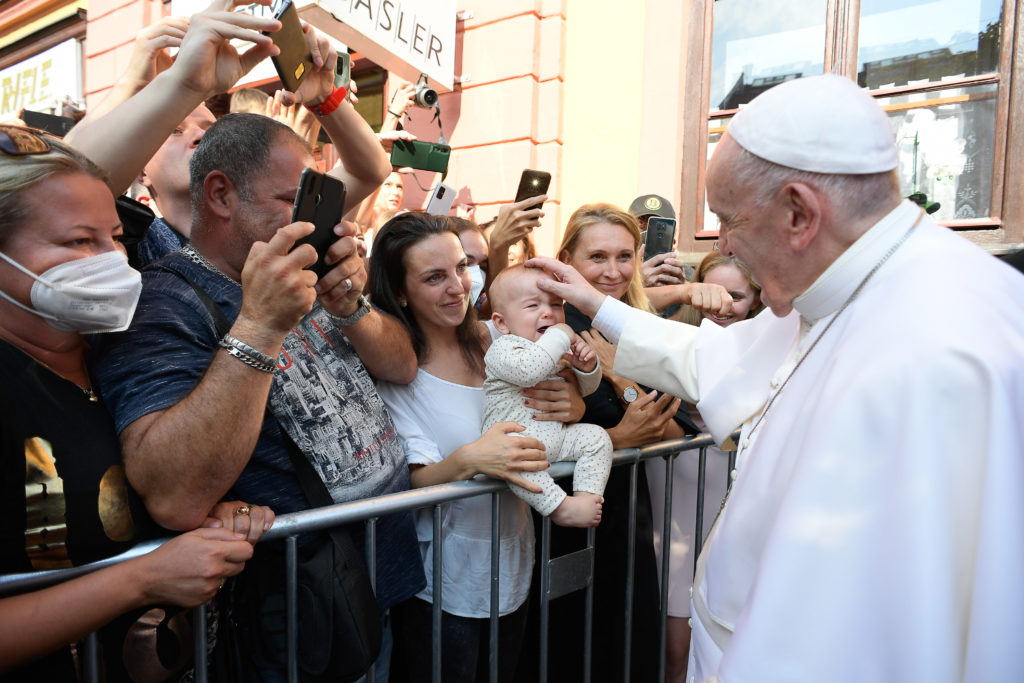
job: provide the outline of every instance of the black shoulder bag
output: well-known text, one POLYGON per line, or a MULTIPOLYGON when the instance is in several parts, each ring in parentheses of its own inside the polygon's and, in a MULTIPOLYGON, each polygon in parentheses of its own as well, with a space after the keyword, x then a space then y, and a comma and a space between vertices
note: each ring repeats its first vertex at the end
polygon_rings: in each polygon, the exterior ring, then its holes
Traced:
MULTIPOLYGON (((300 554, 298 568, 299 660, 300 680, 315 683, 330 681, 355 681, 369 669, 379 654, 382 635, 380 613, 364 561, 345 528, 335 527, 326 531, 330 540, 300 554)), ((280 553, 262 553, 263 562, 254 557, 240 578, 233 610, 260 634, 254 643, 245 648, 258 666, 274 669, 285 666, 279 659, 281 639, 267 643, 267 613, 281 613, 283 607, 284 563, 280 553)), ((335 504, 319 475, 283 427, 282 433, 296 476, 311 507, 329 506, 335 504)), ((213 318, 217 336, 221 337, 229 331, 230 323, 211 297, 183 272, 163 266, 188 282, 213 318)))

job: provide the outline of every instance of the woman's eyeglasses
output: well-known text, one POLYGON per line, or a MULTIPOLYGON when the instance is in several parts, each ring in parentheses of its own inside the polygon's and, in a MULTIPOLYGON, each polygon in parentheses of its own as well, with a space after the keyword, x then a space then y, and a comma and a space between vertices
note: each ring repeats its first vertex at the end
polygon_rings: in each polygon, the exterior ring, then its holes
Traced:
POLYGON ((49 142, 43 134, 32 129, 10 125, 0 125, 0 151, 11 156, 21 156, 37 154, 44 154, 50 152, 52 148, 49 142))

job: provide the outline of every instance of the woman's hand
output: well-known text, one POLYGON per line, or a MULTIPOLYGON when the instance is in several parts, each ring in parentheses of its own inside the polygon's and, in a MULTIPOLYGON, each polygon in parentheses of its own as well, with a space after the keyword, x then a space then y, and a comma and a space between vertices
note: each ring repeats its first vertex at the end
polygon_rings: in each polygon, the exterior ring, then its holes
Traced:
POLYGON ((321 125, 315 114, 305 107, 296 104, 288 105, 284 104, 283 95, 285 91, 278 89, 272 98, 267 99, 264 114, 268 117, 285 124, 306 141, 311 147, 315 147, 320 130, 321 125))
POLYGON ((474 474, 480 474, 514 483, 536 493, 541 493, 542 489, 524 479, 519 473, 545 470, 551 465, 546 461, 545 447, 542 441, 529 437, 512 436, 526 429, 514 422, 502 422, 494 425, 483 434, 478 440, 458 450, 460 458, 474 474))
POLYGON ((269 507, 249 505, 241 501, 227 501, 219 503, 212 508, 201 528, 224 528, 242 535, 250 544, 255 544, 266 530, 270 530, 275 518, 275 514, 269 507))
POLYGON ((623 417, 617 425, 608 431, 615 449, 640 446, 663 440, 666 427, 678 410, 681 403, 680 399, 667 394, 657 397, 657 392, 653 391, 647 394, 641 394, 636 400, 629 404, 623 417))
POLYGON ((556 374, 566 380, 545 380, 530 388, 523 390, 526 406, 537 411, 532 417, 539 421, 554 421, 566 423, 576 423, 582 418, 587 408, 580 392, 576 378, 571 369, 565 368, 556 374))
POLYGON ((650 287, 681 284, 686 282, 684 268, 684 262, 678 259, 675 252, 667 252, 650 258, 642 262, 642 274, 644 287, 650 287))
POLYGON ((169 53, 170 48, 179 48, 189 27, 189 17, 164 17, 138 31, 128 67, 121 79, 137 90, 140 89, 153 80, 157 75, 170 67, 175 60, 169 53))
POLYGON ((202 528, 175 537, 152 552, 138 559, 137 571, 133 573, 141 582, 145 604, 170 604, 191 607, 208 602, 223 584, 225 578, 238 574, 244 567, 244 562, 252 556, 253 547, 240 535, 223 528, 202 528))
POLYGON ((596 330, 592 329, 583 331, 580 334, 581 338, 589 345, 597 355, 599 360, 603 379, 610 381, 616 377, 614 373, 614 358, 616 349, 616 345, 609 342, 596 330))

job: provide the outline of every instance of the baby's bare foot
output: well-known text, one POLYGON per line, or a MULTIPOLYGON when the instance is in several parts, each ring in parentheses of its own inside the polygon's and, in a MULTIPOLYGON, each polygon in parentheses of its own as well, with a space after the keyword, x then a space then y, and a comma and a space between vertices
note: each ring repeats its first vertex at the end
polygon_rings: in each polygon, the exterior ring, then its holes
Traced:
POLYGON ((563 501, 550 515, 553 522, 561 526, 586 528, 598 526, 601 520, 603 505, 603 497, 590 493, 577 491, 571 496, 566 497, 563 501))

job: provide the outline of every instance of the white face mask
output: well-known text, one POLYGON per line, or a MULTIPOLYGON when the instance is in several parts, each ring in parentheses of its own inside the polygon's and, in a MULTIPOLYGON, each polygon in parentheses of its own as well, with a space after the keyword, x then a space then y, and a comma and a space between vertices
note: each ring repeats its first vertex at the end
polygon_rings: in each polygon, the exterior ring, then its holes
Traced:
POLYGON ((0 258, 35 279, 30 295, 33 308, 24 305, 0 290, 0 297, 25 310, 40 316, 58 330, 84 333, 117 332, 127 330, 141 293, 141 273, 129 266, 125 255, 116 249, 105 253, 59 264, 38 276, 1 252, 0 258))
POLYGON ((483 290, 486 277, 479 265, 474 265, 467 268, 471 278, 470 306, 474 306, 483 290))

